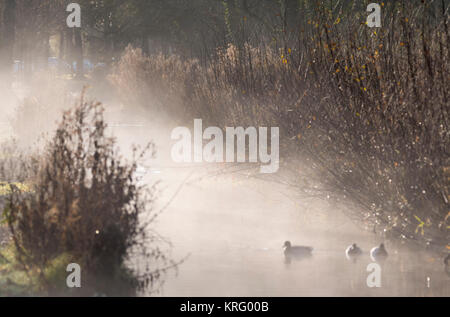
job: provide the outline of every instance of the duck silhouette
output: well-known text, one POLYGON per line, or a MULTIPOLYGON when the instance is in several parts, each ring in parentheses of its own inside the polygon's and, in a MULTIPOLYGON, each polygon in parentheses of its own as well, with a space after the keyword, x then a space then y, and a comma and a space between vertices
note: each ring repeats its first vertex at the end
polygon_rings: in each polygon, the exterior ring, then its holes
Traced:
POLYGON ((371 259, 375 262, 381 262, 385 260, 388 256, 388 254, 383 243, 382 243, 377 247, 375 247, 371 249, 370 254, 371 259))
POLYGON ((288 263, 289 262, 296 259, 298 260, 309 257, 313 254, 312 253, 313 248, 308 246, 292 246, 291 242, 287 240, 284 244, 284 253, 285 259, 288 263))
POLYGON ((358 247, 356 243, 351 244, 353 245, 348 246, 345 252, 346 256, 347 259, 356 262, 357 258, 361 255, 362 255, 363 251, 358 247))

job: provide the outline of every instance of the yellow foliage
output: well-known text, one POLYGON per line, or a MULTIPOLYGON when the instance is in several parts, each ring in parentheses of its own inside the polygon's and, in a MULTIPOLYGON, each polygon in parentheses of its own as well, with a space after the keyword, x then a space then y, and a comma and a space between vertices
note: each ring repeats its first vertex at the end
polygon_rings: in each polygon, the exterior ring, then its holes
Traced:
POLYGON ((12 191, 12 187, 16 187, 19 191, 26 192, 30 192, 31 190, 31 188, 27 185, 23 183, 14 183, 0 182, 0 196, 4 196, 9 195, 12 191))

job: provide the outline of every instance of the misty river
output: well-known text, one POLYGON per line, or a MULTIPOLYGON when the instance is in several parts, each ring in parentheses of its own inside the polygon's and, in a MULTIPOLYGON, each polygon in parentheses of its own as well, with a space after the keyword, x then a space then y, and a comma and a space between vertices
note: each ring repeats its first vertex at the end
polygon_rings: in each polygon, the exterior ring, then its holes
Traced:
POLYGON ((443 260, 423 251, 414 251, 390 241, 383 241, 381 237, 363 230, 354 224, 330 203, 319 198, 303 198, 297 195, 293 189, 281 184, 251 177, 245 169, 240 172, 226 172, 227 168, 210 165, 176 165, 170 161, 170 133, 166 130, 171 124, 153 124, 152 127, 114 128, 121 144, 154 138, 158 153, 156 159, 148 161, 148 170, 144 178, 151 183, 159 179, 161 191, 155 209, 167 207, 157 220, 156 231, 171 242, 173 248, 171 254, 175 261, 185 259, 176 271, 169 272, 159 296, 349 296, 450 296, 449 278, 444 270, 443 260), (367 267, 371 262, 368 250, 382 242, 385 244, 390 257, 381 266, 381 287, 369 288, 366 281, 369 274, 367 267), (285 264, 282 245, 288 239, 294 244, 313 246, 313 257, 285 264), (365 252, 355 264, 345 258, 345 248, 355 241, 365 252))
MULTIPOLYGON (((209 164, 176 165, 170 158, 170 130, 174 124, 163 121, 144 123, 136 119, 109 114, 110 126, 122 151, 126 152, 133 144, 144 144, 152 140, 156 143, 157 157, 147 161, 143 181, 149 184, 159 181, 159 193, 155 209, 166 208, 156 220, 156 231, 171 243, 171 258, 176 261, 184 259, 176 271, 170 269, 163 287, 157 296, 332 296, 450 296, 450 278, 444 270, 443 259, 423 251, 414 251, 366 231, 354 224, 338 209, 325 200, 318 198, 302 198, 291 188, 282 184, 252 177, 248 171, 209 164), (381 288, 368 288, 366 280, 369 275, 366 268, 371 262, 368 250, 384 241, 390 257, 381 267, 381 288), (288 239, 294 244, 313 246, 313 257, 285 264, 282 245, 288 239), (345 258, 345 248, 355 241, 365 252, 355 264, 345 258)), ((4 134, 8 134, 8 127, 5 121, 0 127, 4 134)))

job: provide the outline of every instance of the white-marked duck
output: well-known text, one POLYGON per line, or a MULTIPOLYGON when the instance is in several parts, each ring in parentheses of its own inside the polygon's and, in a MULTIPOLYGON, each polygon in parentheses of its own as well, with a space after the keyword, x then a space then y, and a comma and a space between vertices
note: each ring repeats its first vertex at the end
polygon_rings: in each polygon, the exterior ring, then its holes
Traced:
POLYGON ((358 247, 356 243, 351 244, 353 245, 348 246, 345 252, 346 256, 347 259, 350 260, 356 261, 359 256, 362 255, 363 251, 358 247))
POLYGON ((377 247, 375 247, 371 249, 370 254, 371 259, 375 262, 377 262, 384 261, 388 256, 388 254, 385 248, 383 243, 382 243, 377 247))

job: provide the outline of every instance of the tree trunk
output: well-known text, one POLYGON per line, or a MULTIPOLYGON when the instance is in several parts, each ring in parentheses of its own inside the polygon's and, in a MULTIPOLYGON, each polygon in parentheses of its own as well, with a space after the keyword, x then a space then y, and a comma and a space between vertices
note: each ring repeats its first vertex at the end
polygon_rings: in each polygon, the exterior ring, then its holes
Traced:
POLYGON ((63 62, 65 59, 65 44, 66 46, 65 39, 65 32, 61 29, 59 32, 59 40, 58 59, 58 72, 62 74, 64 71, 63 66, 63 62))
POLYGON ((42 46, 43 44, 42 53, 42 58, 41 56, 42 62, 42 66, 44 70, 48 70, 49 66, 49 57, 51 57, 50 54, 50 34, 48 33, 44 33, 43 37, 43 41, 42 46))
POLYGON ((5 0, 2 20, 3 20, 1 39, 0 46, 0 72, 6 76, 5 80, 9 83, 11 83, 11 78, 13 62, 13 52, 15 41, 15 14, 16 4, 15 0, 5 0))
POLYGON ((79 28, 74 28, 75 38, 75 51, 76 57, 75 55, 77 67, 76 68, 76 77, 79 78, 83 78, 84 74, 83 67, 84 67, 83 58, 83 47, 81 29, 79 28))
MULTIPOLYGON (((50 49, 50 31, 47 25, 45 25, 44 27, 43 25, 42 40, 42 50, 41 52, 42 66, 44 70, 48 70, 49 65, 50 49)), ((44 20, 48 20, 50 19, 49 6, 45 4, 44 9, 44 20)))
POLYGON ((5 0, 3 3, 3 15, 1 18, 3 25, 0 24, 0 93, 2 104, 0 107, 0 119, 4 118, 6 115, 10 115, 12 110, 17 104, 17 100, 13 92, 12 87, 13 78, 12 74, 13 68, 13 56, 15 40, 15 22, 16 4, 15 0, 5 0))

